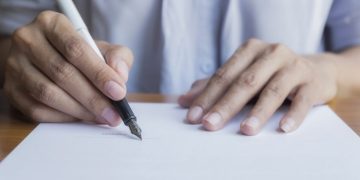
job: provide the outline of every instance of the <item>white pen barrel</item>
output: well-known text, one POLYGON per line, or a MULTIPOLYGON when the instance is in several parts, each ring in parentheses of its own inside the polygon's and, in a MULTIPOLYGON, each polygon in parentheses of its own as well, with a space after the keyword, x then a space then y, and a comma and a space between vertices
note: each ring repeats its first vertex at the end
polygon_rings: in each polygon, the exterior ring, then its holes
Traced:
POLYGON ((84 29, 77 29, 78 32, 85 40, 92 48, 99 57, 104 61, 106 60, 104 58, 100 51, 95 42, 91 36, 88 30, 84 29))
POLYGON ((63 13, 68 17, 75 27, 75 29, 83 29, 83 28, 87 29, 87 27, 81 17, 73 1, 71 0, 57 0, 59 6, 63 13))
POLYGON ((59 6, 63 13, 67 16, 74 26, 76 30, 92 48, 95 52, 101 59, 105 61, 105 60, 95 42, 89 32, 86 26, 73 1, 71 0, 57 0, 59 6))

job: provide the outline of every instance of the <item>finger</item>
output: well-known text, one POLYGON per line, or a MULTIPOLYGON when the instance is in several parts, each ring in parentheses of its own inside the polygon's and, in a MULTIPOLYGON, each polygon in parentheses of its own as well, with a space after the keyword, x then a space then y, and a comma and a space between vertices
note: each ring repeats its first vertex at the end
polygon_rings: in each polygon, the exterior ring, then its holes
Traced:
POLYGON ((267 121, 282 104, 286 99, 290 92, 303 82, 302 73, 293 68, 286 68, 275 75, 266 86, 262 91, 258 100, 253 108, 250 112, 247 119, 242 122, 240 130, 243 134, 248 135, 256 135, 266 123, 267 121))
POLYGON ((179 97, 178 102, 179 105, 186 108, 190 106, 195 98, 199 96, 205 87, 208 81, 208 79, 203 79, 201 80, 195 81, 192 86, 190 90, 184 94, 179 97))
POLYGON ((301 124, 305 118, 305 117, 314 104, 312 95, 314 91, 310 88, 305 85, 298 90, 292 102, 289 110, 284 116, 280 122, 280 129, 285 132, 288 133, 293 131, 297 129, 301 124))
POLYGON ((18 90, 21 88, 14 88, 9 97, 10 97, 10 102, 15 106, 25 115, 31 118, 31 120, 38 122, 68 122, 77 121, 77 119, 64 113, 51 108, 40 103, 28 96, 22 92, 18 90))
POLYGON ((40 102, 52 108, 74 117, 81 120, 86 121, 93 122, 97 122, 94 115, 85 108, 68 94, 63 90, 57 86, 47 78, 35 68, 27 61, 23 59, 22 63, 23 69, 23 75, 20 80, 28 93, 35 99, 40 102))
POLYGON ((255 96, 260 89, 267 83, 272 76, 284 66, 286 61, 290 58, 288 55, 282 53, 278 47, 272 47, 269 51, 263 55, 252 64, 248 69, 243 72, 226 93, 213 107, 204 117, 202 121, 205 129, 213 131, 221 128, 233 117, 238 113, 251 98, 255 96))
POLYGON ((118 45, 113 45, 103 41, 98 41, 97 44, 105 58, 107 64, 117 72, 126 82, 128 79, 128 75, 133 63, 133 55, 130 49, 126 47, 118 45))
POLYGON ((36 30, 30 28, 16 30, 14 37, 16 44, 20 44, 22 49, 32 60, 36 67, 49 77, 53 82, 59 86, 80 103, 90 112, 91 112, 95 115, 97 119, 112 126, 117 126, 121 121, 121 119, 108 100, 93 86, 79 70, 65 60, 52 46, 42 34, 42 33, 36 30), (36 42, 36 45, 33 43, 36 42))
POLYGON ((241 72, 252 63, 252 62, 261 51, 263 51, 265 44, 257 40, 250 40, 239 48, 227 62, 220 68, 216 72, 211 78, 209 82, 205 88, 202 94, 195 100, 191 106, 187 117, 188 121, 192 122, 196 122, 200 120, 203 116, 218 100, 225 93, 229 87, 241 72))
POLYGON ((46 37, 66 59, 69 62, 83 73, 98 89, 113 100, 119 100, 123 99, 126 93, 125 82, 124 78, 118 76, 116 72, 103 61, 87 43, 74 28, 70 21, 62 14, 50 12, 44 12, 39 15, 38 20, 40 26, 45 34, 46 37))

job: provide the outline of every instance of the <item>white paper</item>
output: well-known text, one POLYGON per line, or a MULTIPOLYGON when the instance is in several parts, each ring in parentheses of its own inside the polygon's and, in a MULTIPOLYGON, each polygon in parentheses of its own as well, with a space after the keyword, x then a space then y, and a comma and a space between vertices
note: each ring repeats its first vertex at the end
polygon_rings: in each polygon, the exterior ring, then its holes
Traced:
POLYGON ((254 179, 258 180, 275 179, 289 179, 308 180, 333 179, 360 180, 360 144, 359 137, 340 119, 326 106, 318 107, 312 110, 303 124, 295 133, 285 134, 277 131, 279 120, 282 114, 278 112, 259 135, 250 137, 239 134, 239 124, 246 114, 246 110, 242 113, 224 129, 216 132, 206 132, 198 125, 190 125, 183 121, 187 111, 180 108, 175 104, 152 104, 136 103, 131 106, 138 117, 138 122, 143 131, 143 141, 139 141, 130 134, 128 129, 123 125, 117 128, 74 123, 64 124, 41 124, 0 164, 0 179, 5 180, 77 180, 81 179, 92 180, 127 180, 162 179, 171 180, 204 179, 208 180, 219 179, 254 179))

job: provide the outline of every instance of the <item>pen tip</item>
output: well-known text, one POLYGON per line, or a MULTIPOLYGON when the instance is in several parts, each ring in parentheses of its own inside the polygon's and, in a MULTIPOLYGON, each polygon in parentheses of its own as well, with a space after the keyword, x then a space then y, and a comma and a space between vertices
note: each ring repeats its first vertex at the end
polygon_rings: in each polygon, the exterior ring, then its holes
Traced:
POLYGON ((129 123, 129 127, 132 134, 136 136, 141 140, 142 140, 141 131, 140 127, 137 125, 136 121, 132 121, 129 123))
POLYGON ((142 138, 141 134, 137 133, 134 133, 135 137, 136 135, 142 142, 142 138))
POLYGON ((142 137, 139 133, 139 136, 137 136, 142 142, 142 137))

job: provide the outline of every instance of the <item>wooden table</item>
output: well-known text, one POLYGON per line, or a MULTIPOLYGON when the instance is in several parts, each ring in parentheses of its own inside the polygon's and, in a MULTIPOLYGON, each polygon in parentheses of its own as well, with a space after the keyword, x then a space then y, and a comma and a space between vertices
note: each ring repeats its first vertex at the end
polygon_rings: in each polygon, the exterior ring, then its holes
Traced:
MULTIPOLYGON (((27 122, 25 117, 22 116, 11 108, 8 102, 0 90, 0 160, 4 159, 36 126, 36 123, 27 122)), ((360 96, 346 96, 348 97, 337 98, 330 103, 331 108, 360 136, 360 96)), ((133 102, 176 102, 176 96, 167 96, 155 94, 128 94, 128 99, 133 102)))

